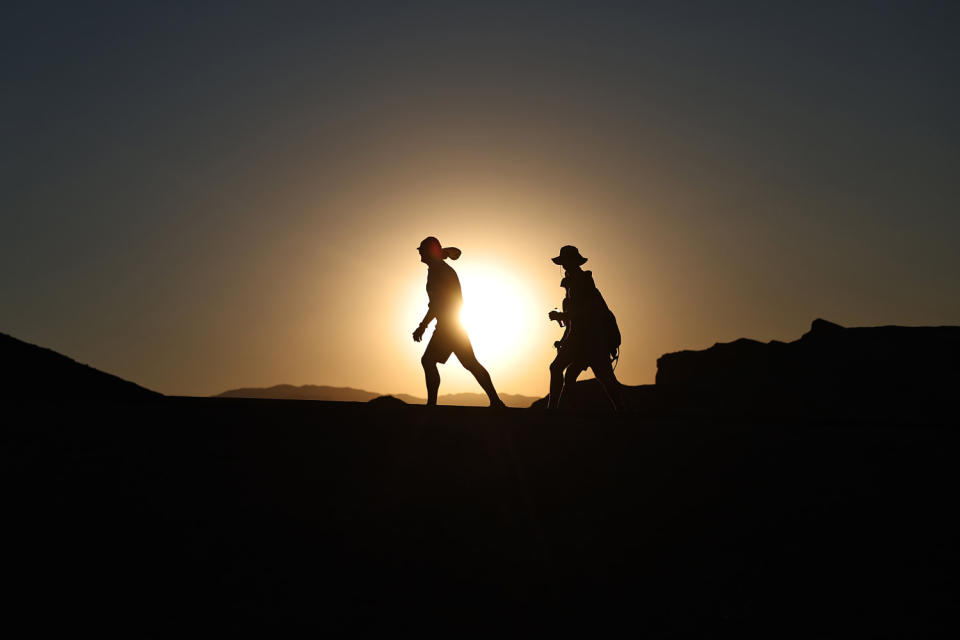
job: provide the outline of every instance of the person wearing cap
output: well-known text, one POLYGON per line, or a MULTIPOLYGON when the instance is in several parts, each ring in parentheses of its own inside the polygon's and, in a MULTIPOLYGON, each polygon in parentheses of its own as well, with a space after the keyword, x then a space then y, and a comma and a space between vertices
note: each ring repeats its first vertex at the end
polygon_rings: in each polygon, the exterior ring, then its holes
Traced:
POLYGON ((579 375, 589 367, 602 386, 614 409, 619 410, 623 408, 619 382, 615 378, 611 364, 611 356, 619 345, 619 330, 615 328, 615 321, 593 280, 592 272, 582 270, 582 265, 587 261, 574 246, 568 245, 561 248, 559 255, 551 260, 564 268, 564 277, 560 282, 566 293, 562 312, 554 310, 548 313, 549 320, 560 322, 565 328, 563 338, 555 343, 557 355, 550 366, 550 394, 548 400, 548 408, 558 408, 562 397, 571 393, 579 375), (611 344, 610 331, 616 331, 615 346, 611 344))
POLYGON ((417 248, 420 255, 420 260, 429 267, 426 287, 429 299, 428 309, 423 319, 413 334, 414 341, 420 342, 427 327, 433 319, 437 320, 434 332, 421 359, 425 374, 427 390, 427 406, 436 406, 440 379, 437 365, 447 361, 451 353, 455 353, 461 364, 474 376, 489 398, 491 407, 504 407, 505 405, 499 397, 488 372, 477 360, 467 333, 460 321, 459 315, 462 304, 462 290, 456 271, 444 261, 448 259, 457 260, 462 252, 454 247, 443 247, 436 237, 426 237, 417 248))

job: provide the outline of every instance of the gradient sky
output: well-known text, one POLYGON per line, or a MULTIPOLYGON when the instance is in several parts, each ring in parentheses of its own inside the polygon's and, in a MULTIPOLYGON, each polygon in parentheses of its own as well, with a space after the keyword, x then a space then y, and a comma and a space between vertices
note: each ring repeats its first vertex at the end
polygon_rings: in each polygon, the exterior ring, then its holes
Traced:
MULTIPOLYGON (((659 354, 736 338, 795 340, 817 316, 847 325, 960 324, 960 2, 492 2, 353 2, 340 3, 38 2, 6 4, 0 27, 0 212, 0 330, 168 394, 208 395, 237 386, 324 384, 425 395, 417 345, 409 337, 426 308, 425 270, 414 249, 426 234, 464 250, 457 263, 467 301, 491 284, 509 291, 499 312, 511 351, 476 350, 502 392, 544 395, 557 329, 545 312, 561 303, 560 270, 548 261, 564 243, 579 246, 624 334, 618 375, 627 384, 651 383, 659 354)), ((441 393, 480 389, 455 363, 441 368, 441 393)))

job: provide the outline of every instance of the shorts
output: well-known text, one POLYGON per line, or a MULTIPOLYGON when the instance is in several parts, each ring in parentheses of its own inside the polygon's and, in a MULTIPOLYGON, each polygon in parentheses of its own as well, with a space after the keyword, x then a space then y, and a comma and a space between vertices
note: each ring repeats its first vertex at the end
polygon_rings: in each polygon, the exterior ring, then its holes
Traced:
POLYGON ((438 323, 424 353, 424 358, 439 363, 446 363, 451 353, 455 353, 462 364, 474 359, 473 348, 466 331, 459 323, 443 324, 438 323))

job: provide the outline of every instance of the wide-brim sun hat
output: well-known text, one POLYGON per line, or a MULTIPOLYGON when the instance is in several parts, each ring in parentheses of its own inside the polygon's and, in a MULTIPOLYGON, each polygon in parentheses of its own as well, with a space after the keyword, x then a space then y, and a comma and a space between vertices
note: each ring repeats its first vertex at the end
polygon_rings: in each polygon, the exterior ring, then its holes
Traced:
POLYGON ((574 264, 578 266, 587 262, 587 258, 583 257, 575 246, 567 245, 561 248, 558 256, 551 259, 556 265, 565 265, 574 264))

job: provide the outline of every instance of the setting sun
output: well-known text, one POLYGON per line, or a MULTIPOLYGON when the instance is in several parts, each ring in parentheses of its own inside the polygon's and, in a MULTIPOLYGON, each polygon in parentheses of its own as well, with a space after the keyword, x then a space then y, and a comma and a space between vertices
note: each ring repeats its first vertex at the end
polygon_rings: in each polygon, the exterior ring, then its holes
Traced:
POLYGON ((537 321, 541 320, 523 292, 522 283, 497 270, 481 266, 471 269, 463 268, 459 270, 464 297, 464 304, 461 314, 461 320, 469 335, 476 354, 481 361, 489 361, 492 366, 505 366, 522 356, 532 337, 543 325, 542 321, 536 326, 537 321))

